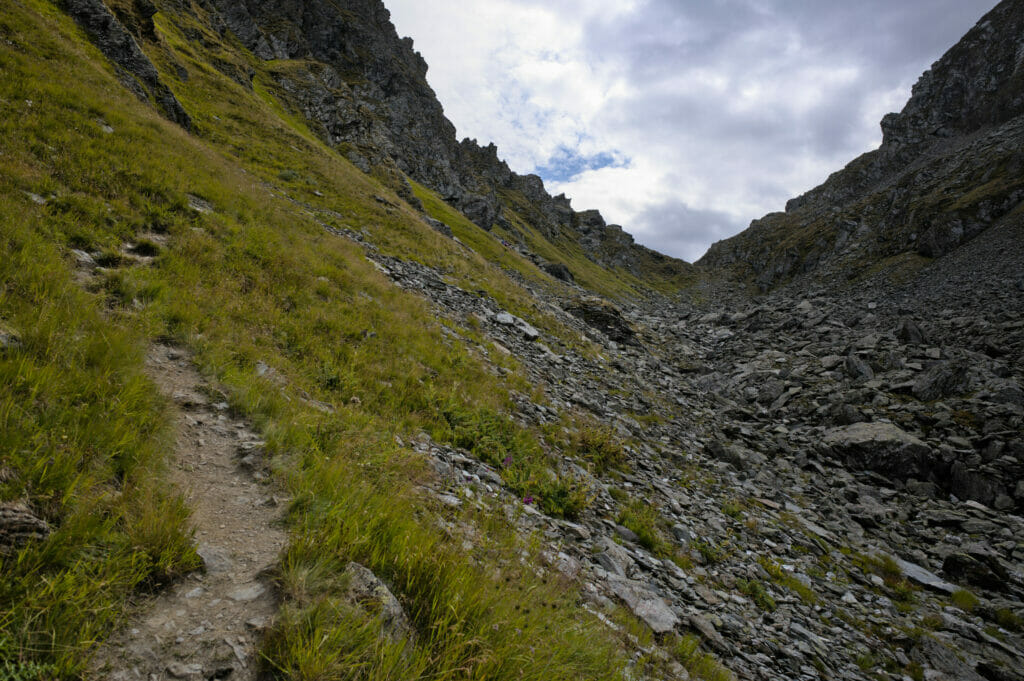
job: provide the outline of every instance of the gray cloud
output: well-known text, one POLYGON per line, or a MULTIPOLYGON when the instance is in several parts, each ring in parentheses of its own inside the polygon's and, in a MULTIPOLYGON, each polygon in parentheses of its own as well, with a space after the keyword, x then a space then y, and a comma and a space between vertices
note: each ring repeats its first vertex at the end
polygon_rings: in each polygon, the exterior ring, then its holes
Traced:
POLYGON ((609 154, 632 160, 628 168, 582 166, 579 175, 544 178, 555 191, 566 191, 580 208, 598 207, 610 221, 620 223, 644 244, 674 255, 694 260, 714 241, 735 232, 813 186, 880 141, 879 121, 886 112, 902 108, 917 77, 991 8, 996 0, 643 0, 616 2, 612 0, 478 0, 469 14, 452 3, 432 4, 430 12, 414 9, 419 0, 386 0, 400 20, 404 12, 419 18, 399 28, 412 34, 432 67, 431 78, 459 131, 496 143, 518 172, 565 168, 557 159, 567 148, 583 159, 609 154), (475 40, 431 43, 431 31, 442 25, 455 26, 475 40), (487 101, 504 102, 502 106, 473 105, 487 101), (459 105, 449 109, 446 93, 459 105))
POLYGON ((718 211, 694 209, 676 199, 659 204, 649 206, 636 216, 635 226, 646 245, 664 253, 673 253, 691 262, 696 260, 706 251, 709 237, 715 241, 736 233, 744 227, 728 214, 718 211))

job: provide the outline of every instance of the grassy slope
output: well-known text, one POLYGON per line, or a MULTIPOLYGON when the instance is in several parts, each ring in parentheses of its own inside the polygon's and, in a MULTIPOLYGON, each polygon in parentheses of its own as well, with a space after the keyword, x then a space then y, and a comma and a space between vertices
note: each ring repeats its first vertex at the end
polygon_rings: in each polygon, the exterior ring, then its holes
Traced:
POLYGON ((366 230, 385 251, 423 260, 446 271, 459 285, 487 290, 510 309, 550 328, 523 291, 487 261, 438 236, 404 209, 389 209, 370 198, 386 191, 325 148, 296 121, 284 118, 259 87, 249 92, 207 65, 214 59, 246 60, 212 35, 203 54, 165 17, 157 16, 164 46, 147 48, 196 122, 196 135, 187 135, 128 94, 117 82, 112 69, 66 17, 44 0, 11 0, 0 17, 0 124, 4 141, 0 165, 0 322, 24 343, 0 357, 1 463, 17 475, 0 486, 3 499, 25 499, 58 529, 49 539, 4 558, 0 568, 0 653, 17 678, 75 678, 92 644, 118 622, 133 594, 196 565, 186 529, 186 511, 173 496, 151 503, 166 445, 166 408, 142 373, 144 347, 159 338, 192 348, 204 370, 228 388, 233 406, 257 423, 293 496, 292 539, 280 576, 288 601, 266 648, 269 662, 293 678, 615 678, 620 662, 615 641, 576 606, 572 589, 538 577, 495 512, 448 519, 483 527, 471 552, 437 528, 438 510, 412 488, 425 474, 422 463, 402 445, 422 429, 452 441, 486 434, 495 447, 522 448, 544 465, 537 434, 521 431, 502 415, 508 391, 467 348, 447 341, 427 304, 387 283, 354 245, 324 232, 319 221, 366 230), (337 597, 346 561, 358 559, 390 582, 419 630, 416 644, 404 652, 376 641, 374 621, 337 597), (148 233, 161 234, 167 243, 149 268, 118 262, 121 245, 148 233), (75 286, 73 248, 105 253, 109 268, 84 291, 75 286), (284 378, 282 386, 257 376, 256 362, 265 362, 284 378), (306 405, 304 395, 333 404, 338 412, 329 416, 306 405), (216 207, 209 215, 188 209, 189 193, 216 207), (190 73, 187 86, 173 79, 172 58, 190 73), (37 205, 25 192, 48 198, 37 205), (284 191, 310 208, 280 197, 284 191))

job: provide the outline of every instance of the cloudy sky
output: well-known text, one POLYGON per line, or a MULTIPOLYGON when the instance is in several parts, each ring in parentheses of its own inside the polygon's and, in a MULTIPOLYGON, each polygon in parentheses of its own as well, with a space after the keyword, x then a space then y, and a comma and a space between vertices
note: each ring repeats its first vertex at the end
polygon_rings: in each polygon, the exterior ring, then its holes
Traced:
POLYGON ((712 242, 734 234, 765 213, 783 209, 786 200, 813 187, 861 153, 877 147, 881 139, 878 123, 885 112, 901 110, 918 76, 996 4, 994 0, 562 0, 385 0, 400 35, 410 35, 430 66, 428 78, 460 136, 498 144, 499 155, 518 173, 538 172, 552 194, 566 192, 577 210, 599 208, 609 222, 621 224, 643 244, 693 262, 712 242))

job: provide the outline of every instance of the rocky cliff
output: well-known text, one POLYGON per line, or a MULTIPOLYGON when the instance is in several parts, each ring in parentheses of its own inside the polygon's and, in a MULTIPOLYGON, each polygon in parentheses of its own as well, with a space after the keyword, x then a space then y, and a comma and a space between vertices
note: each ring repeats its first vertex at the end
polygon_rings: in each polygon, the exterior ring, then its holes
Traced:
POLYGON ((787 203, 785 212, 772 214, 753 222, 747 231, 714 245, 698 264, 711 271, 728 270, 741 279, 754 281, 763 291, 795 277, 855 279, 884 264, 896 270, 915 270, 930 259, 941 258, 1004 219, 1018 219, 1024 194, 1024 11, 1024 3, 1008 0, 999 4, 921 77, 902 113, 888 115, 882 120, 883 142, 880 148, 856 159, 817 188, 787 203))
POLYGON ((513 225, 521 218, 553 244, 566 238, 579 245, 589 259, 604 266, 622 268, 636 275, 663 277, 688 272, 688 265, 635 244, 618 225, 608 226, 596 211, 575 212, 564 195, 551 197, 538 176, 515 174, 499 156, 495 145, 481 146, 474 140, 457 141, 454 129, 426 79, 427 65, 408 38, 400 39, 381 0, 286 2, 206 0, 220 32, 233 34, 257 57, 268 62, 284 98, 309 121, 324 139, 339 149, 362 170, 385 176, 406 200, 418 205, 406 181, 406 176, 432 189, 485 231, 498 225, 527 252, 532 247, 513 225))

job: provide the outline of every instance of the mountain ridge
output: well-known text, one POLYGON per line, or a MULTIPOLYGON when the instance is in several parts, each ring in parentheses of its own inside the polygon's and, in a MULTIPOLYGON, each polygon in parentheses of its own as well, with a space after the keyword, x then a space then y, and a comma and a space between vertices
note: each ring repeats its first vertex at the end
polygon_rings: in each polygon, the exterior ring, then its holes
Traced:
POLYGON ((1018 209, 1024 199, 1021 117, 1024 112, 1024 10, 1019 3, 1004 0, 990 12, 920 78, 901 114, 888 114, 881 123, 884 139, 879 149, 860 156, 816 188, 788 202, 784 213, 773 213, 753 222, 749 230, 713 245, 697 264, 706 270, 730 270, 738 278, 753 281, 763 291, 795 277, 852 279, 876 261, 902 257, 909 272, 921 264, 914 257, 941 258, 1018 209))
POLYGON ((269 5, 256 0, 240 3, 212 1, 209 6, 217 11, 223 28, 232 31, 255 54, 265 60, 311 59, 318 65, 314 70, 277 71, 278 82, 304 116, 318 127, 322 137, 363 170, 383 172, 402 197, 416 205, 403 175, 432 189, 481 228, 489 230, 498 224, 517 242, 526 242, 512 222, 517 218, 525 219, 551 243, 568 236, 594 261, 606 267, 620 267, 637 274, 677 276, 688 272, 690 265, 638 245, 618 225, 608 225, 596 210, 576 212, 565 195, 551 196, 538 175, 517 175, 499 157, 495 145, 480 146, 474 139, 457 140, 454 129, 426 79, 427 66, 409 38, 400 39, 382 2, 347 3, 342 22, 336 22, 331 3, 293 3, 269 5), (530 214, 513 216, 515 197, 525 198, 530 214), (306 24, 316 25, 316 31, 302 30, 306 24))

